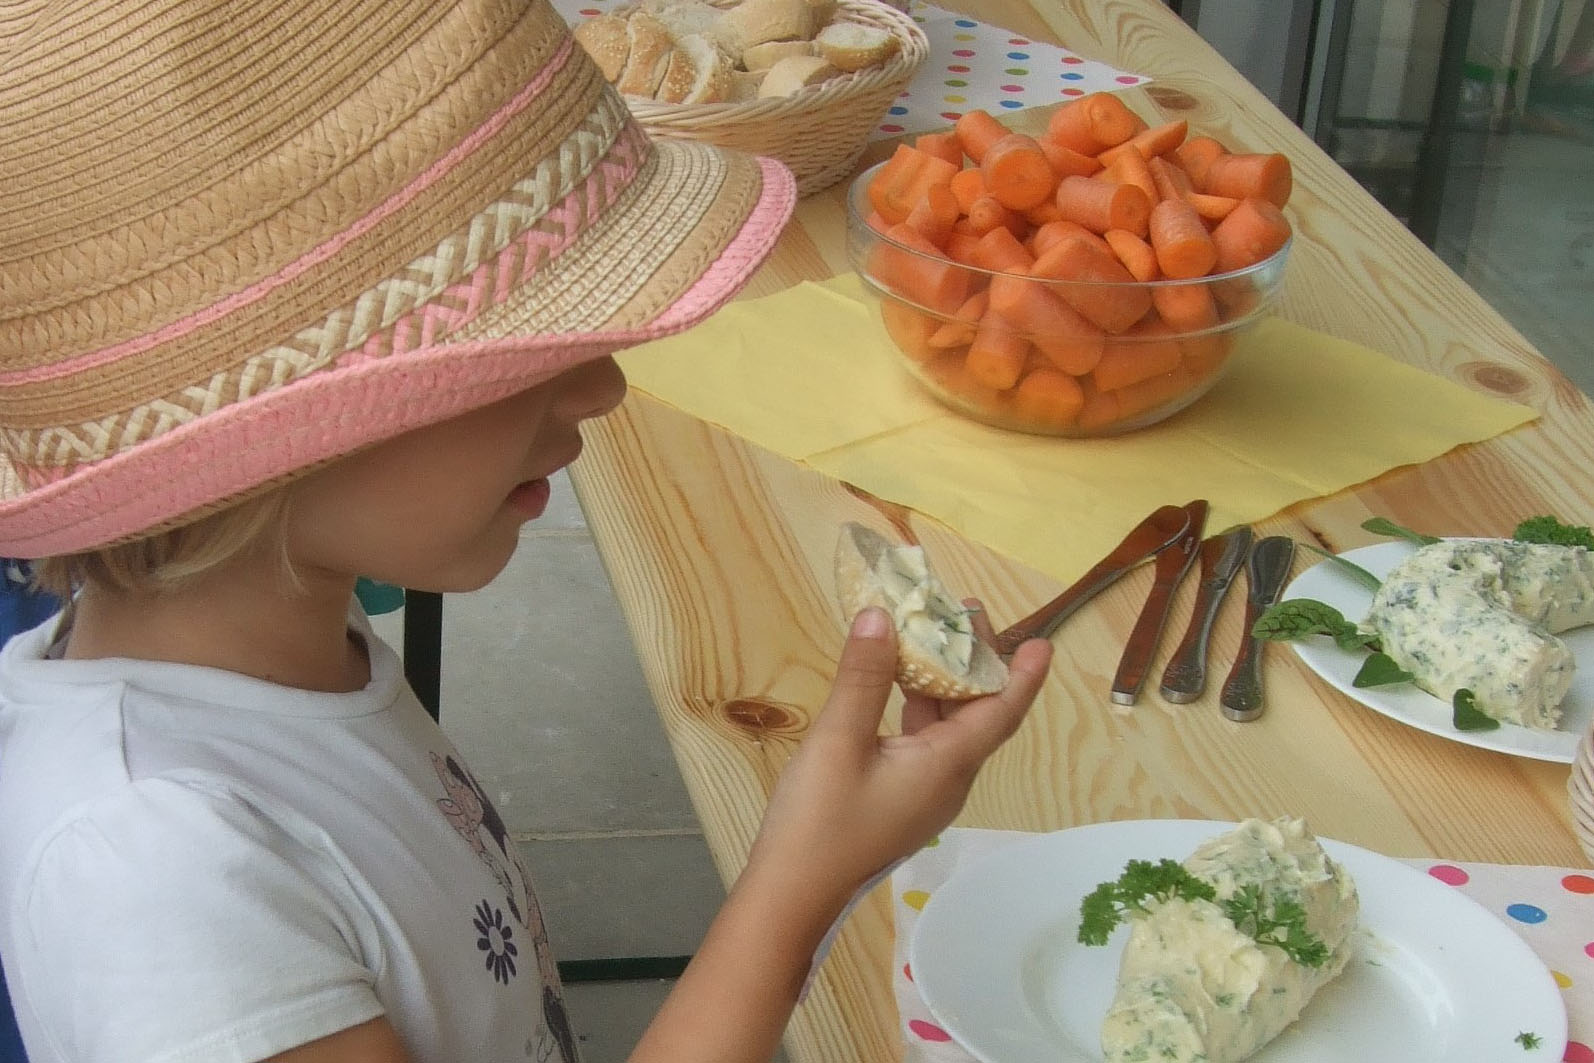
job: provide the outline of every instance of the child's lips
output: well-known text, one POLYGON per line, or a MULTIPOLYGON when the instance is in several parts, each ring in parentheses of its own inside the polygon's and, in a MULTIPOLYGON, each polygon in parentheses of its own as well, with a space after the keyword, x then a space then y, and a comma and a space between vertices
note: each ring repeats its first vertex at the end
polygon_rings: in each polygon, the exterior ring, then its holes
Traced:
POLYGON ((551 497, 551 482, 545 477, 524 482, 516 486, 510 493, 507 499, 509 506, 519 512, 528 520, 541 516, 546 509, 551 497))

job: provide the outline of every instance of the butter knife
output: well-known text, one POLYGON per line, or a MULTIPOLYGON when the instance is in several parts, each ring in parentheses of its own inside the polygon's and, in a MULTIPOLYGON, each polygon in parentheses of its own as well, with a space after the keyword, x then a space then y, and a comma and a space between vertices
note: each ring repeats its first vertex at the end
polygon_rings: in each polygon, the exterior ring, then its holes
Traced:
POLYGON ((1174 593, 1196 559, 1208 510, 1206 500, 1194 500, 1184 507, 1190 519, 1184 533, 1172 544, 1157 555, 1152 586, 1121 657, 1111 690, 1112 702, 1123 705, 1134 705, 1143 686, 1164 627, 1174 593))
POLYGON ((1260 668, 1264 642, 1254 637, 1251 632, 1259 616, 1277 601, 1290 574, 1294 552, 1294 541, 1284 535, 1260 539, 1252 549, 1247 562, 1248 597, 1241 648, 1220 694, 1220 705, 1225 717, 1240 722, 1254 720, 1262 714, 1264 707, 1260 668))
POLYGON ((1108 554, 1072 585, 1033 613, 995 635, 993 646, 1002 656, 1010 655, 1025 640, 1035 637, 1049 637, 1064 620, 1089 600, 1136 566, 1177 540, 1189 526, 1190 516, 1184 507, 1168 505, 1160 507, 1144 519, 1108 554))
POLYGON ((1204 692, 1207 677, 1206 666, 1210 635, 1214 621, 1238 570, 1245 559, 1253 539, 1252 530, 1242 525, 1205 539, 1200 550, 1200 582, 1190 622, 1185 634, 1166 667, 1161 680, 1160 693, 1166 701, 1181 704, 1196 700, 1204 692))

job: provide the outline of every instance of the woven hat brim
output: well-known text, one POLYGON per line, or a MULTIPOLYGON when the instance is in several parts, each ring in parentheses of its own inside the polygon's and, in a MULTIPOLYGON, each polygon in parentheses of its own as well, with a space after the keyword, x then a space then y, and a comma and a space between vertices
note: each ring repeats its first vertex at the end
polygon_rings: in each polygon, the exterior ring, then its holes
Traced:
POLYGON ((283 386, 222 408, 42 485, 28 486, 13 476, 0 477, 0 556, 34 558, 81 552, 171 527, 289 480, 342 455, 513 395, 587 361, 688 329, 734 296, 771 251, 796 203, 795 181, 784 165, 692 143, 660 141, 654 147, 658 161, 603 216, 602 225, 584 234, 516 294, 481 314, 456 316, 441 336, 429 333, 437 318, 418 312, 411 316, 416 335, 383 357, 351 358, 283 386), (705 209, 690 231, 649 243, 646 239, 658 202, 703 194, 703 167, 726 169, 713 193, 716 202, 746 203, 728 214, 705 209), (613 259, 614 248, 628 240, 656 251, 653 258, 629 265, 613 259))

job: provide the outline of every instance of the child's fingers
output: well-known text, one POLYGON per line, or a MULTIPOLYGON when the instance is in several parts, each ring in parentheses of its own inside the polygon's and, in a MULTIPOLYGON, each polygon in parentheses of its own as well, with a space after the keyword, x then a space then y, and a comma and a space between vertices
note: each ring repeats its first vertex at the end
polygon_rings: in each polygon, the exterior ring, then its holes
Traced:
POLYGON ((961 600, 964 607, 970 611, 970 617, 976 636, 983 642, 989 645, 994 644, 995 632, 988 615, 979 599, 971 597, 961 600))
POLYGON ((997 694, 966 703, 947 714, 935 740, 957 759, 975 768, 1016 731, 1045 680, 1052 656, 1052 643, 1041 639, 1031 639, 1020 646, 1011 659, 1007 685, 997 694))
POLYGON ((855 618, 842 652, 829 698, 812 731, 818 733, 828 731, 854 738, 872 740, 877 732, 884 709, 896 678, 897 648, 894 628, 890 616, 877 606, 861 610, 855 618))

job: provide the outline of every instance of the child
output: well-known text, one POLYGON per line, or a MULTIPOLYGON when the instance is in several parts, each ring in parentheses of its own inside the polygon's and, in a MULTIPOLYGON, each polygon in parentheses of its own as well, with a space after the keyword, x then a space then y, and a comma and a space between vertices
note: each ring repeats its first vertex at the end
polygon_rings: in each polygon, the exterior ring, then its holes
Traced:
MULTIPOLYGON (((14 638, 0 654, 0 953, 31 1061, 570 1062, 577 1057, 535 899, 519 855, 462 759, 404 686, 395 654, 372 635, 352 596, 358 575, 434 592, 479 588, 504 567, 524 522, 544 511, 550 474, 577 458, 580 421, 612 411, 625 389, 611 352, 691 325, 728 299, 767 253, 794 202, 792 179, 779 165, 697 145, 648 142, 544 0, 71 0, 13 8, 0 22, 0 557, 38 558, 41 584, 71 599, 60 616, 14 638)), ((1004 693, 956 707, 909 698, 902 736, 877 737, 896 656, 890 620, 876 609, 854 622, 830 696, 777 786, 747 864, 696 956, 636 1051, 634 1060, 757 1061, 773 1053, 819 941, 855 889, 954 817, 982 760, 1019 724, 1048 664, 1043 641, 1021 648, 1004 693)))

